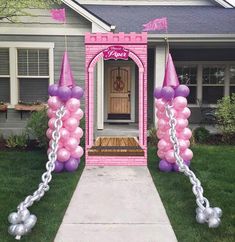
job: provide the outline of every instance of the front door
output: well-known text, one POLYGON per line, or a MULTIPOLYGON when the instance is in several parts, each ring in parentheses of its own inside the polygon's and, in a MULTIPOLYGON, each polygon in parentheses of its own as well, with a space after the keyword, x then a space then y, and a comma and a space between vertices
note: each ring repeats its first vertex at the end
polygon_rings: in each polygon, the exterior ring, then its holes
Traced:
POLYGON ((130 120, 131 118, 131 70, 130 66, 108 66, 108 76, 107 74, 108 81, 107 79, 108 87, 108 107, 107 111, 108 115, 108 120, 130 120))

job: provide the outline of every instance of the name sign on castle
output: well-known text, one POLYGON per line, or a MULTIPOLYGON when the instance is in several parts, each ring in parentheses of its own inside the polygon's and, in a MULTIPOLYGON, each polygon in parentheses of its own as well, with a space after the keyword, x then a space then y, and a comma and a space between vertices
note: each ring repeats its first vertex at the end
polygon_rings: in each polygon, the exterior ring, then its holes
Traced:
POLYGON ((115 60, 121 59, 124 60, 128 60, 129 54, 129 50, 128 50, 121 46, 111 46, 109 47, 103 51, 104 60, 114 59, 115 60))

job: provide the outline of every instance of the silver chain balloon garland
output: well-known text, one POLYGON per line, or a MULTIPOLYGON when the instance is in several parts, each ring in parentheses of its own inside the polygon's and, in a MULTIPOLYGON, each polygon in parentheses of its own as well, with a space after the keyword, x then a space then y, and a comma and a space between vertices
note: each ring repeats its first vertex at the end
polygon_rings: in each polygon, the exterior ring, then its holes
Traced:
POLYGON ((42 175, 42 181, 39 185, 37 190, 33 194, 26 197, 24 201, 19 204, 17 208, 17 212, 10 213, 8 217, 8 221, 12 224, 9 227, 8 231, 11 235, 15 236, 15 239, 20 240, 22 236, 30 232, 35 225, 37 221, 37 217, 29 212, 28 207, 32 206, 35 201, 39 201, 49 189, 49 184, 52 179, 52 173, 55 168, 55 162, 57 158, 57 154, 56 154, 58 147, 58 143, 60 139, 60 130, 63 124, 62 119, 65 113, 65 107, 63 106, 56 112, 55 129, 52 134, 52 151, 48 155, 48 162, 46 163, 46 167, 47 171, 42 175))
POLYGON ((215 228, 219 226, 220 224, 220 218, 222 215, 222 210, 218 207, 213 207, 215 208, 210 207, 210 204, 207 198, 203 196, 203 189, 200 181, 184 162, 181 156, 180 155, 180 151, 178 139, 176 133, 176 124, 177 122, 172 111, 173 107, 168 104, 166 106, 166 114, 169 119, 169 121, 170 131, 169 129, 170 140, 173 146, 174 151, 174 155, 176 159, 176 162, 179 168, 179 171, 184 173, 189 179, 193 187, 192 188, 193 193, 196 197, 196 202, 198 206, 196 210, 196 219, 198 223, 208 223, 209 228, 215 228))

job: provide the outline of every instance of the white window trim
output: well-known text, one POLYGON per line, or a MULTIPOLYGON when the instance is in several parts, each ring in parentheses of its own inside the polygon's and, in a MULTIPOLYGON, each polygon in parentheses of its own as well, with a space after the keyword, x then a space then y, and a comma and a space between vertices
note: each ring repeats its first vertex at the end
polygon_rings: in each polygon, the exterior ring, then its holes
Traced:
POLYGON ((21 48, 34 49, 34 48, 41 49, 48 49, 49 51, 49 76, 46 76, 46 78, 49 78, 49 85, 54 83, 54 43, 50 42, 0 42, 0 48, 9 48, 9 52, 10 78, 10 102, 8 107, 10 108, 14 108, 14 106, 18 103, 19 99, 18 75, 17 66, 17 49, 21 48))
MULTIPOLYGON (((175 61, 175 66, 180 65, 189 65, 187 66, 196 65, 197 67, 197 99, 201 101, 202 99, 202 92, 203 86, 224 86, 224 96, 225 96, 229 95, 230 86, 235 86, 235 84, 230 85, 230 79, 229 70, 229 66, 234 65, 235 65, 235 62, 233 61, 175 61), (202 74, 203 74, 202 70, 204 65, 209 66, 218 65, 223 66, 224 64, 225 68, 225 81, 223 85, 221 84, 209 84, 203 85, 202 80, 202 74)), ((217 105, 215 104, 203 104, 203 106, 212 107, 217 107, 217 105)), ((189 107, 199 107, 199 104, 189 104, 189 107)))

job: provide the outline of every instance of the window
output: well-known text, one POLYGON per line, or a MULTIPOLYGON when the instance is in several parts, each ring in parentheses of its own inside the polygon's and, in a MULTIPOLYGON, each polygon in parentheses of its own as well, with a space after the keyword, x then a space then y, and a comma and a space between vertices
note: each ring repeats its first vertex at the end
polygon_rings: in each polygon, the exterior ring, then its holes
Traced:
POLYGON ((224 95, 225 75, 225 66, 219 66, 214 65, 212 66, 203 66, 202 69, 202 102, 206 104, 216 104, 218 99, 221 99, 224 95))
POLYGON ((49 81, 49 53, 48 49, 17 49, 18 70, 19 90, 19 100, 26 102, 32 102, 36 101, 45 102, 48 96, 47 92, 49 81))
POLYGON ((230 66, 229 69, 230 83, 230 95, 232 95, 232 93, 235 93, 235 64, 234 66, 230 66))
POLYGON ((8 103, 10 102, 10 76, 9 57, 9 48, 0 48, 0 101, 8 103))
POLYGON ((193 65, 195 66, 181 65, 183 66, 176 66, 176 70, 180 83, 180 84, 184 84, 188 86, 190 90, 190 94, 188 98, 188 102, 191 104, 196 104, 197 100, 197 66, 193 65))

